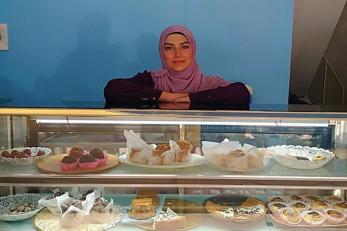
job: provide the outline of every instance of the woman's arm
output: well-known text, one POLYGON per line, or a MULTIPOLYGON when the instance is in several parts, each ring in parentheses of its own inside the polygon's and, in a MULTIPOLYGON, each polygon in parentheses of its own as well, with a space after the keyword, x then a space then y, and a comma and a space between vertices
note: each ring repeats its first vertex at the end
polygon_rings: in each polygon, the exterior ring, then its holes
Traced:
POLYGON ((189 94, 189 96, 191 103, 200 104, 225 104, 242 105, 249 104, 251 100, 250 92, 244 84, 239 82, 235 82, 225 87, 220 87, 215 89, 207 90, 189 94))
POLYGON ((125 79, 114 79, 109 81, 104 89, 104 96, 106 100, 106 104, 113 103, 124 103, 147 102, 157 102, 159 99, 162 91, 153 89, 154 84, 151 76, 149 72, 145 71, 146 72, 140 73, 131 78, 125 79))

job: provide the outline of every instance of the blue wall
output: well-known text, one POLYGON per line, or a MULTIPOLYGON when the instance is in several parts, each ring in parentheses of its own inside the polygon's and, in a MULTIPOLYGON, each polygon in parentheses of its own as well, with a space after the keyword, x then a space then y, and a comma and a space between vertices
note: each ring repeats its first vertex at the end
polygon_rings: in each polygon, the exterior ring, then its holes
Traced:
POLYGON ((9 30, 9 51, 0 51, 0 98, 13 98, 13 103, 19 106, 68 106, 75 101, 83 106, 82 101, 93 102, 102 106, 103 100, 103 88, 107 81, 115 77, 129 77, 143 70, 157 69, 161 67, 157 49, 157 43, 161 30, 170 24, 184 24, 192 30, 198 43, 198 63, 205 74, 216 74, 233 81, 242 81, 254 87, 254 103, 269 104, 286 104, 288 96, 290 63, 293 5, 292 0, 158 0, 32 0, 28 1, 18 0, 0 0, 0 23, 7 23, 9 30))

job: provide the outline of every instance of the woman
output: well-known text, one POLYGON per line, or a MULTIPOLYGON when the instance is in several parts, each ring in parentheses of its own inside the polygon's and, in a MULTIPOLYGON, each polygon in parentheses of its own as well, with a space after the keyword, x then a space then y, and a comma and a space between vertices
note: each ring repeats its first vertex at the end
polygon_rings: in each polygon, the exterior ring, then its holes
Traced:
POLYGON ((196 45, 195 40, 190 30, 182 26, 175 25, 167 28, 161 33, 159 44, 159 50, 162 63, 162 69, 155 71, 139 73, 133 77, 128 79, 114 79, 109 81, 104 90, 106 102, 106 106, 119 103, 155 103, 159 102, 178 103, 207 104, 217 104, 248 105, 250 102, 250 90, 241 82, 232 83, 216 76, 206 76, 202 74, 196 60, 196 45))

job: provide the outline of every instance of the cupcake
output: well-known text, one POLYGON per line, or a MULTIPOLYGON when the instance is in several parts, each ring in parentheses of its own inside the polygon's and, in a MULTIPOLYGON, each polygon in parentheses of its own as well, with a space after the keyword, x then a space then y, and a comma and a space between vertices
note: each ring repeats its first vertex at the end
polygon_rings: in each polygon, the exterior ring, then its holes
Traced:
POLYGON ((300 223, 302 219, 299 211, 293 208, 287 207, 289 208, 283 208, 279 210, 279 214, 282 219, 289 224, 295 225, 300 223))
POLYGON ((323 199, 327 202, 331 204, 334 204, 338 202, 342 202, 343 200, 342 198, 337 196, 331 195, 329 196, 324 196, 323 199))
POLYGON ((1 154, 1 156, 6 158, 10 158, 10 153, 6 150, 5 152, 4 150, 1 154))
POLYGON ((270 200, 270 202, 283 202, 284 204, 285 200, 281 197, 277 196, 276 197, 272 197, 270 200))
POLYGON ((176 152, 175 155, 175 161, 178 162, 184 162, 188 160, 189 160, 190 154, 192 147, 191 143, 187 141, 183 140, 179 140, 176 142, 180 150, 181 151, 176 152))
POLYGON ((71 156, 65 156, 60 163, 61 170, 64 171, 72 171, 76 169, 78 165, 78 163, 77 159, 71 156))
POLYGON ((269 203, 268 206, 273 215, 278 215, 279 210, 288 206, 285 203, 281 202, 271 202, 273 203, 269 203))
POLYGON ((78 161, 79 159, 80 158, 81 158, 84 153, 84 150, 82 148, 78 147, 72 147, 69 153, 69 155, 77 159, 78 161))
POLYGON ((87 170, 96 168, 97 167, 99 163, 95 157, 89 154, 85 155, 83 155, 80 159, 78 164, 80 168, 87 170))
POLYGON ((36 154, 36 156, 44 156, 45 154, 46 153, 42 150, 39 150, 36 154))
POLYGON ((295 209, 299 211, 300 212, 304 211, 305 210, 309 209, 310 206, 306 203, 301 201, 298 201, 291 203, 290 206, 295 209))
POLYGON ((347 213, 347 202, 337 202, 336 204, 335 202, 334 208, 345 213, 347 213))
POLYGON ((307 224, 312 225, 319 225, 323 224, 326 218, 324 214, 322 212, 315 210, 308 210, 310 211, 305 211, 302 213, 302 217, 307 224))
POLYGON ((300 196, 296 195, 290 195, 292 196, 288 196, 288 201, 291 202, 297 201, 301 201, 304 199, 300 196))
POLYGON ((326 217, 326 221, 330 224, 331 224, 335 225, 340 224, 345 221, 346 217, 346 215, 342 212, 335 209, 327 209, 323 211, 326 217))
POLYGON ((19 151, 17 150, 12 150, 10 153, 9 157, 12 158, 17 158, 15 157, 19 155, 19 151))
POLYGON ((96 158, 99 162, 100 167, 101 166, 106 164, 107 158, 107 154, 105 154, 103 150, 99 148, 95 147, 90 150, 89 154, 96 158))
POLYGON ((95 201, 90 213, 89 217, 92 222, 101 224, 109 222, 114 219, 112 206, 108 206, 109 202, 103 198, 101 198, 95 201))
POLYGON ((304 197, 304 201, 309 203, 314 202, 321 201, 321 200, 318 196, 310 195, 305 195, 304 197))
POLYGON ((321 201, 313 201, 311 204, 311 208, 315 210, 322 211, 330 207, 330 206, 327 202, 323 201, 319 200, 321 201))

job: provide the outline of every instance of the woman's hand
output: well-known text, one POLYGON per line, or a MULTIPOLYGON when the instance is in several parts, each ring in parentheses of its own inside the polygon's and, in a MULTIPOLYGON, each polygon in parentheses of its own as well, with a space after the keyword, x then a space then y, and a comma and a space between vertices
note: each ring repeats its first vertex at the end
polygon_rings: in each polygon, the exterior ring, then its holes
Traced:
POLYGON ((189 98, 189 94, 187 93, 171 93, 163 91, 160 96, 159 98, 159 102, 176 102, 180 103, 182 102, 187 103, 185 102, 190 102, 189 98))
POLYGON ((159 103, 159 105, 160 110, 161 109, 174 110, 182 110, 189 109, 190 107, 190 103, 183 103, 167 102, 163 102, 159 103))

